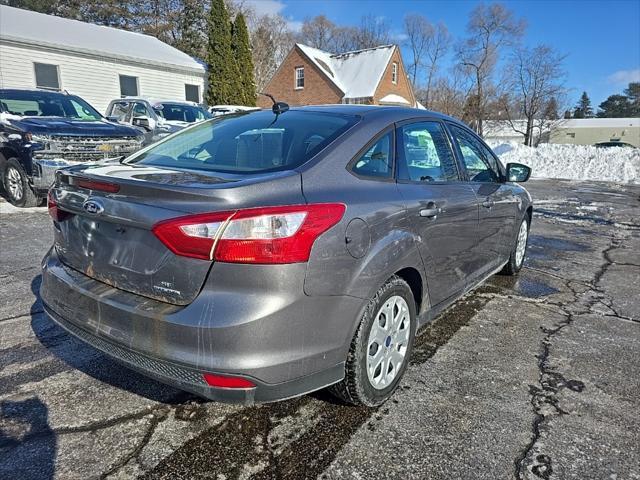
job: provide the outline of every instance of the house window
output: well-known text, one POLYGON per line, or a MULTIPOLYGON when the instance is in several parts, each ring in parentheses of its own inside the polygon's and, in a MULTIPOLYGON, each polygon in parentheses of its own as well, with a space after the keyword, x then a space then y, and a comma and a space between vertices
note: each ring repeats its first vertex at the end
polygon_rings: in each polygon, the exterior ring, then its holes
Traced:
POLYGON ((133 76, 119 75, 120 91, 121 97, 132 96, 139 96, 138 85, 138 78, 133 76))
POLYGON ((296 67, 295 70, 295 89, 303 89, 304 87, 304 67, 296 67))
POLYGON ((567 132, 566 135, 567 136, 571 138, 575 138, 575 132, 567 132))
POLYGON ((38 63, 34 63, 36 86, 38 88, 54 90, 60 90, 60 86, 58 65, 38 63))
POLYGON ((392 65, 392 82, 393 84, 397 84, 398 65, 396 62, 393 62, 392 65))
POLYGON ((185 84, 185 98, 187 101, 191 101, 196 103, 200 103, 200 99, 199 86, 197 85, 185 84))

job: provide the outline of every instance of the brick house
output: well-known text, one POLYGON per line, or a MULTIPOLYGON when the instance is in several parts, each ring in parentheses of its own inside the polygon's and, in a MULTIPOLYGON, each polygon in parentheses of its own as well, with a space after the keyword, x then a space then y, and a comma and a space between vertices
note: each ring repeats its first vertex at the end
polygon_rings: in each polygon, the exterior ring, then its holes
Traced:
MULTIPOLYGON (((389 45, 338 54, 333 54, 301 44, 296 44, 282 63, 263 91, 272 95, 279 101, 293 105, 338 104, 336 103, 358 104, 418 106, 404 67, 400 50, 396 45, 389 45)), ((267 108, 271 106, 271 100, 261 95, 258 100, 258 107, 267 108)))

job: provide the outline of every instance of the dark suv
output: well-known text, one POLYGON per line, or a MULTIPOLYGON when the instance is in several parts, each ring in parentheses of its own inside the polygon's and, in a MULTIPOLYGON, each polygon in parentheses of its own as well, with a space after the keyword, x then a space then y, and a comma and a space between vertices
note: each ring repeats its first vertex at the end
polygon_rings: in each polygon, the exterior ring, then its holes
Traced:
POLYGON ((125 156, 139 149, 144 138, 140 131, 107 120, 84 100, 77 96, 65 93, 35 90, 0 89, 0 179, 9 201, 15 206, 24 207, 36 206, 41 203, 54 179, 55 173, 59 168, 83 162, 101 160, 106 158, 125 156))

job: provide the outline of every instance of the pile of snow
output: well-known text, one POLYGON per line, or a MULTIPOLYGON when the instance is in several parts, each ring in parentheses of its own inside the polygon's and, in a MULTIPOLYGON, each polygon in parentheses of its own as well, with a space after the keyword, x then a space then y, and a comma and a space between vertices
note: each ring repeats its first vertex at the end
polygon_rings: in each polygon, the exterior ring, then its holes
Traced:
POLYGON ((47 207, 40 207, 22 208, 16 207, 11 204, 0 198, 0 215, 11 214, 25 213, 34 212, 38 213, 43 212, 47 212, 47 207))
POLYGON ((578 180, 595 180, 622 183, 631 183, 640 184, 640 149, 619 147, 605 148, 597 148, 593 146, 554 144, 540 144, 537 148, 525 146, 516 142, 488 141, 489 144, 505 165, 510 162, 517 162, 525 164, 532 168, 532 178, 556 178, 578 180))

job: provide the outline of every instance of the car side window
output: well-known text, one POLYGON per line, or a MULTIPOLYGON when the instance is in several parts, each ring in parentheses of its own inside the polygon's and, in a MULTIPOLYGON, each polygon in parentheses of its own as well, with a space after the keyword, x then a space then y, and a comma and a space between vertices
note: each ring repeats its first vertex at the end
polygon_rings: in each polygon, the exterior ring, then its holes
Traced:
POLYGON ((118 121, 124 121, 127 115, 129 110, 130 104, 126 103, 119 102, 114 104, 113 103, 108 115, 109 116, 117 117, 118 121))
POLYGON ((369 177, 380 178, 384 179, 391 178, 393 173, 393 164, 392 147, 393 141, 392 132, 388 132, 381 137, 372 145, 368 148, 366 152, 362 155, 353 163, 351 168, 352 172, 358 175, 369 177))
POLYGON ((471 133, 456 125, 450 124, 451 131, 458 144, 463 156, 463 161, 470 180, 476 182, 483 182, 500 183, 500 172, 495 159, 479 140, 474 137, 471 133))
POLYGON ((447 136, 443 126, 440 122, 432 121, 425 121, 401 126, 398 130, 398 157, 399 179, 420 182, 442 182, 459 180, 455 159, 447 136))
POLYGON ((146 106, 142 103, 135 103, 133 109, 133 118, 144 117, 148 117, 150 116, 146 106))

